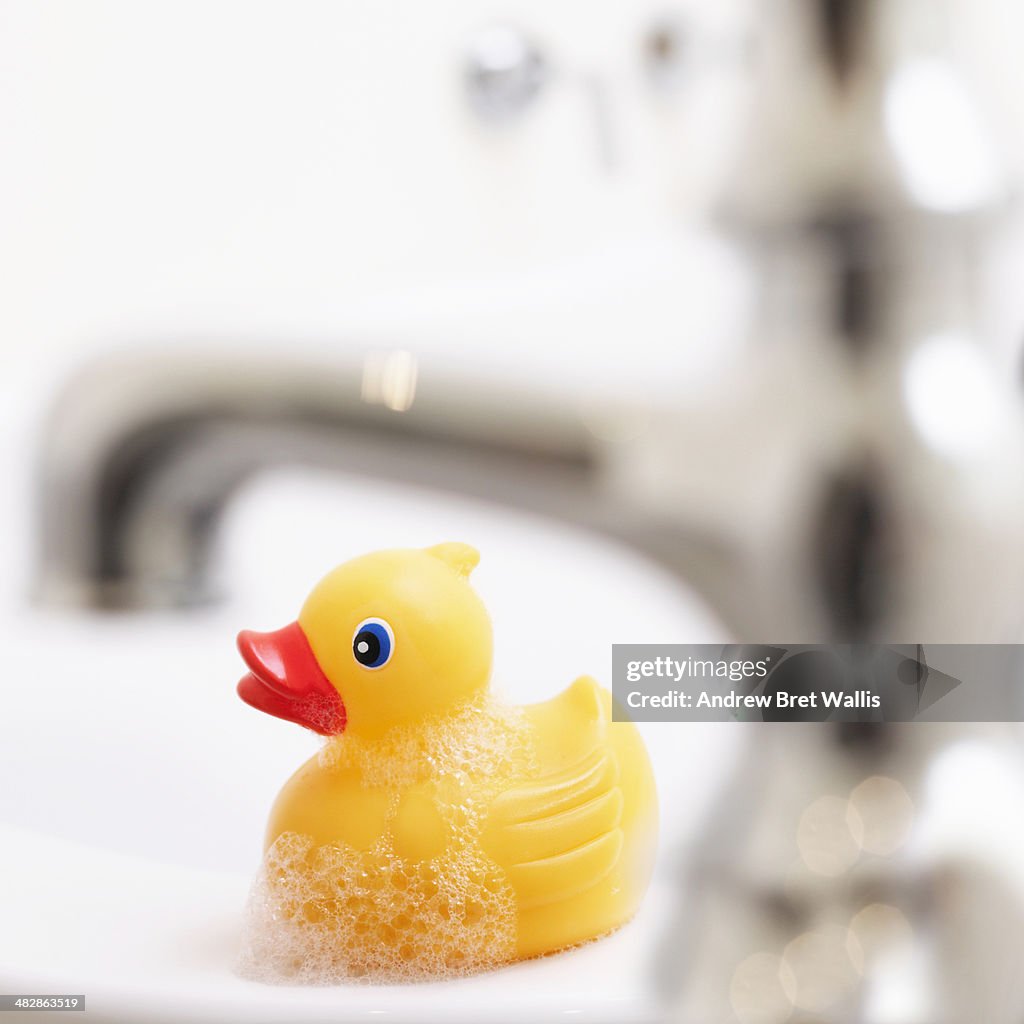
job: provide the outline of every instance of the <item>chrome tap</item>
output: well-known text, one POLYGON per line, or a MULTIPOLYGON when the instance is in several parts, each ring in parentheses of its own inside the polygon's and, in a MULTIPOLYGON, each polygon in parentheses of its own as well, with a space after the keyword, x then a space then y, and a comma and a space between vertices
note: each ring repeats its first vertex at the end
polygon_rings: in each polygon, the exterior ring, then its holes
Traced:
MULTIPOLYGON (((770 576, 803 566, 806 596, 822 610, 808 635, 819 641, 984 642, 1017 640, 1022 608, 1021 492, 1011 467, 1024 455, 1016 382, 999 380, 985 361, 987 321, 978 285, 1013 191, 956 69, 933 30, 942 5, 911 2, 776 0, 763 5, 758 64, 761 82, 747 156, 723 201, 729 224, 762 253, 765 338, 792 375, 780 401, 793 397, 792 380, 819 394, 815 513, 794 527, 795 546, 781 545, 770 576), (987 421, 975 434, 972 417, 987 421)), ((1024 896, 1010 864, 992 865, 984 852, 1006 845, 1020 858, 1021 842, 1000 836, 1000 816, 1020 817, 1017 802, 995 804, 998 788, 1024 792, 1019 725, 790 724, 752 727, 744 763, 716 802, 716 812, 685 861, 679 907, 658 972, 679 1024, 797 1022, 951 1024, 978 1019, 1009 1024, 1024 1018, 1024 994, 1004 942, 1019 956, 1024 945, 1024 896), (977 840, 960 849, 947 832, 929 843, 936 819, 957 819, 934 775, 965 746, 999 766, 974 782, 993 803, 991 821, 959 821, 977 840)), ((791 626, 814 621, 807 606, 791 626)))
POLYGON ((772 0, 753 7, 749 130, 713 214, 724 231, 745 248, 759 279, 759 303, 745 362, 725 387, 695 401, 642 405, 505 388, 473 379, 456 380, 409 356, 353 352, 350 359, 287 357, 240 361, 213 348, 111 356, 72 380, 54 407, 41 456, 39 592, 45 598, 109 605, 187 603, 209 595, 217 523, 240 482, 270 463, 305 461, 450 489, 561 517, 626 542, 687 580, 741 639, 1005 639, 1021 622, 1024 543, 1016 522, 1024 501, 1024 479, 1016 470, 1024 436, 1016 391, 990 374, 979 335, 986 325, 976 302, 988 247, 1009 192, 967 97, 921 14, 936 7, 910 0, 772 0), (942 100, 942 132, 922 131, 914 117, 942 100), (382 374, 406 390, 415 371, 415 390, 396 400, 373 383, 382 374))
POLYGON ((121 608, 188 605, 208 601, 221 590, 215 578, 217 528, 233 495, 254 473, 279 464, 306 464, 463 494, 547 515, 631 543, 689 579, 707 577, 709 594, 725 576, 714 539, 680 533, 673 524, 615 497, 614 466, 623 422, 611 407, 595 412, 570 403, 553 402, 534 392, 433 374, 406 351, 373 351, 358 359, 236 356, 178 349, 160 354, 113 353, 74 376, 59 397, 45 429, 38 476, 39 568, 35 590, 45 603, 121 608))

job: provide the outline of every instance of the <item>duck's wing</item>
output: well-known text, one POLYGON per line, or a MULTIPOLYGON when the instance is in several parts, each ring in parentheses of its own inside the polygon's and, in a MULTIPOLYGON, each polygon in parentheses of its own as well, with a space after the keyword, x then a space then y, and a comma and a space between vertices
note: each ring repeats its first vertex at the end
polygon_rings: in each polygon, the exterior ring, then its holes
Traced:
POLYGON ((491 802, 482 836, 485 852, 502 867, 523 909, 565 900, 595 885, 617 864, 624 843, 621 825, 623 802, 618 764, 607 735, 611 715, 608 696, 593 679, 584 676, 556 699, 533 709, 541 767, 538 776, 510 787, 491 802))

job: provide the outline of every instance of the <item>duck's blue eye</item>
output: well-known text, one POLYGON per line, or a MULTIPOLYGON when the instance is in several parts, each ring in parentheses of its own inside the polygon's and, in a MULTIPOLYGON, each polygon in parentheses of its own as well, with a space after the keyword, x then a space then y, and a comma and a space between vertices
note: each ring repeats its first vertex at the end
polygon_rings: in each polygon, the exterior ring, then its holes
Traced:
POLYGON ((384 620, 377 618, 369 618, 360 623, 355 632, 353 639, 353 653, 357 662, 369 669, 377 669, 383 667, 391 659, 394 649, 394 636, 390 625, 384 620))

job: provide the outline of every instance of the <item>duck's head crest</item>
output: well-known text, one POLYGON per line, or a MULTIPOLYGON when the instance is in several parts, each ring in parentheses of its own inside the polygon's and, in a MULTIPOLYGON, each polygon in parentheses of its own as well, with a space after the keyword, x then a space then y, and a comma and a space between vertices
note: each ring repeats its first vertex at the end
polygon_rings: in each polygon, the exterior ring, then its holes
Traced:
POLYGON ((480 553, 470 545, 458 542, 446 542, 426 548, 427 552, 443 562, 458 576, 467 579, 480 560, 480 553))

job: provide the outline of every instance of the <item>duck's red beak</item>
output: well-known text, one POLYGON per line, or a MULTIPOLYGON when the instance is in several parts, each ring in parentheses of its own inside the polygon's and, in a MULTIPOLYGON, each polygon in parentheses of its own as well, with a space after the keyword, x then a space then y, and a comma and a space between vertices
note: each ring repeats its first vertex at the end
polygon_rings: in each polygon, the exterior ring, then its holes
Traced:
POLYGON ((238 648, 250 672, 242 678, 237 687, 238 695, 248 704, 271 715, 302 725, 323 735, 334 735, 342 732, 346 724, 346 712, 341 697, 323 673, 299 624, 295 622, 278 631, 266 633, 243 631, 237 637, 238 648))

